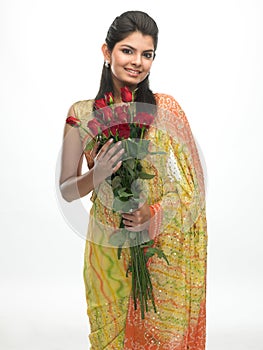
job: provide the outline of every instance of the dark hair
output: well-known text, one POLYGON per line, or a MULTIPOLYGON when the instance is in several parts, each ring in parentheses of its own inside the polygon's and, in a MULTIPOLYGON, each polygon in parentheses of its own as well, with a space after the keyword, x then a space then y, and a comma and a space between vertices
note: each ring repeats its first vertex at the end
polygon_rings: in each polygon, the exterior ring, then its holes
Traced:
MULTIPOLYGON (((147 14, 143 12, 139 11, 128 11, 115 18, 113 22, 108 31, 107 36, 105 40, 109 50, 112 51, 116 43, 124 39, 133 32, 138 31, 145 35, 149 35, 153 38, 154 48, 155 51, 157 47, 158 37, 158 28, 154 20, 147 14)), ((149 75, 143 81, 138 84, 135 99, 135 101, 153 104, 156 104, 156 102, 153 94, 149 87, 149 75)), ((97 94, 96 99, 103 98, 105 93, 108 92, 113 91, 113 82, 112 77, 111 70, 103 65, 99 91, 97 94)))

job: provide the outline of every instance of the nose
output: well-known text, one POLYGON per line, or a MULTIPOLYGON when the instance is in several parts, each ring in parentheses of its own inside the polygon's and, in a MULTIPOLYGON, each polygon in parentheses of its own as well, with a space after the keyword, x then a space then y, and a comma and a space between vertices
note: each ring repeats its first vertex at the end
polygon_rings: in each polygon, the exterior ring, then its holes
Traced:
POLYGON ((135 66, 140 66, 141 64, 141 56, 138 52, 138 54, 134 54, 132 58, 132 62, 131 63, 135 66))

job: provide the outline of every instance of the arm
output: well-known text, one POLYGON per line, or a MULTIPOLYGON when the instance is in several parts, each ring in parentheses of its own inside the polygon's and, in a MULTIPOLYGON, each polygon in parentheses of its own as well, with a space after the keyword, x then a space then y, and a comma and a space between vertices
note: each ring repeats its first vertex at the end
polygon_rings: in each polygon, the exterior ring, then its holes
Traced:
MULTIPOLYGON (((60 190, 63 197, 66 201, 70 202, 85 196, 90 192, 114 172, 118 170, 121 165, 120 157, 122 156, 124 150, 120 148, 120 144, 117 143, 111 147, 112 140, 109 140, 96 155, 97 147, 96 145, 93 151, 94 157, 94 167, 84 174, 81 173, 83 158, 83 148, 78 129, 66 124, 64 129, 64 133, 62 153, 60 183, 60 190)), ((68 116, 75 116, 73 107, 71 107, 68 113, 68 116)))

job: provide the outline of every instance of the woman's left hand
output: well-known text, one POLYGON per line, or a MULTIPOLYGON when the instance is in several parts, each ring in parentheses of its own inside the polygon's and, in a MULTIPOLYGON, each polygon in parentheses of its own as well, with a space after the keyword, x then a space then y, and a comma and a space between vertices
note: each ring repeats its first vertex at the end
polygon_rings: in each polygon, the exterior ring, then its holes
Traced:
POLYGON ((139 208, 131 213, 123 213, 122 216, 125 227, 128 231, 138 232, 143 230, 148 229, 148 228, 150 224, 151 214, 149 204, 145 203, 139 208))

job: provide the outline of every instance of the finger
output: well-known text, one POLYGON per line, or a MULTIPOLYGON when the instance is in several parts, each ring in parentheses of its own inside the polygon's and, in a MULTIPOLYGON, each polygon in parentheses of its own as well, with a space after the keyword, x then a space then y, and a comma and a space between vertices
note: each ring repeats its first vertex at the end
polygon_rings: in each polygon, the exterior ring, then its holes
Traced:
POLYGON ((110 162, 113 164, 117 164, 116 163, 122 160, 122 156, 125 151, 126 150, 122 149, 117 153, 115 154, 110 158, 110 162))
POLYGON ((90 154, 90 156, 94 159, 98 152, 99 147, 100 143, 98 142, 97 141, 94 145, 94 146, 90 154))
POLYGON ((137 232, 141 230, 136 230, 136 228, 127 226, 125 226, 125 229, 131 232, 137 232))
POLYGON ((112 143, 113 141, 112 137, 111 139, 108 140, 102 147, 98 153, 97 157, 99 158, 103 156, 106 152, 112 143))
POLYGON ((110 158, 116 154, 118 152, 123 149, 121 146, 122 142, 121 144, 121 141, 118 142, 110 146, 107 151, 107 156, 109 156, 109 158, 110 158))
POLYGON ((125 224, 125 229, 126 229, 131 232, 137 232, 142 231, 147 228, 143 225, 127 226, 125 224))
POLYGON ((126 214, 122 214, 122 217, 127 220, 132 221, 132 220, 134 216, 135 215, 131 214, 125 213, 126 214))
POLYGON ((122 165, 122 161, 119 161, 116 166, 112 169, 113 173, 117 171, 121 166, 122 165))
POLYGON ((97 141, 94 145, 93 150, 92 148, 92 153, 97 154, 98 149, 100 145, 99 141, 98 143, 97 141))
POLYGON ((124 223, 125 227, 133 227, 138 225, 133 222, 129 220, 125 219, 124 221, 123 219, 123 225, 124 223))

